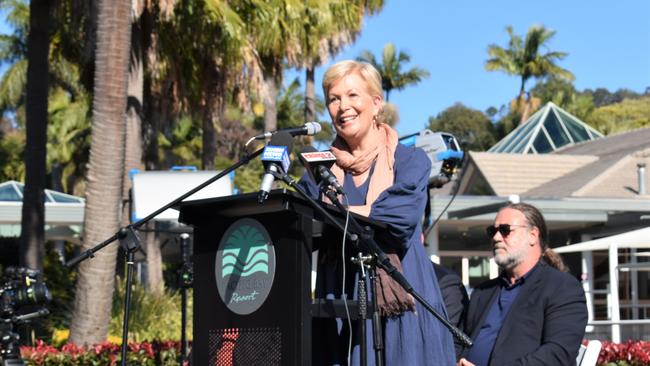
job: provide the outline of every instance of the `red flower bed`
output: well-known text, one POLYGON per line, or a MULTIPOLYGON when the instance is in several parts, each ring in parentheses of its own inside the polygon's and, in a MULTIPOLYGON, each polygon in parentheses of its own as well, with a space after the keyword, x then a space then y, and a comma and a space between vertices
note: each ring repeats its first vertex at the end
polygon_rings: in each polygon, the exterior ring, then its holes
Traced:
POLYGON ((624 343, 614 343, 606 341, 602 341, 602 346, 597 363, 599 365, 608 365, 643 366, 650 365, 650 341, 628 341, 624 343))
MULTIPOLYGON (((113 343, 107 342, 87 347, 78 346, 71 343, 66 344, 59 348, 48 345, 39 340, 36 346, 32 347, 25 346, 21 347, 21 355, 27 366, 50 366, 63 365, 67 366, 104 365, 117 365, 121 363, 121 347, 113 343)), ((129 343, 127 354, 127 364, 132 365, 155 366, 178 365, 180 353, 180 342, 174 341, 157 341, 153 342, 129 343)))

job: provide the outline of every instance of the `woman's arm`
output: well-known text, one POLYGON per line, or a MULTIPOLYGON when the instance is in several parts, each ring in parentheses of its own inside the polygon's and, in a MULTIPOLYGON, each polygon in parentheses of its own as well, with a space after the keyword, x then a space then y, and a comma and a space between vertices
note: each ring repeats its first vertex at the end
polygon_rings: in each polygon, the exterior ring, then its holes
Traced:
POLYGON ((409 239, 422 219, 427 198, 426 190, 431 167, 431 162, 422 149, 408 148, 400 145, 396 153, 394 184, 385 190, 377 199, 372 206, 369 217, 370 219, 385 222, 389 228, 389 232, 398 242, 402 249, 406 248, 409 239))

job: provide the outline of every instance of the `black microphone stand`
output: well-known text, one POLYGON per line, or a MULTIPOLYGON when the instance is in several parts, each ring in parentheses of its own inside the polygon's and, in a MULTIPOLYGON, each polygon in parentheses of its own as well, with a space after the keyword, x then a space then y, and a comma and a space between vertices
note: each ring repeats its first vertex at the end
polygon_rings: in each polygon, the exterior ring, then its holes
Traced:
MULTIPOLYGON (((471 347, 473 343, 469 337, 459 329, 453 325, 439 313, 413 288, 405 277, 392 264, 387 256, 370 235, 360 235, 361 241, 365 244, 366 248, 375 258, 375 265, 382 269, 394 279, 403 289, 414 297, 421 305, 441 322, 452 334, 457 339, 467 347, 471 347)), ((320 213, 342 232, 346 234, 346 231, 342 224, 331 215, 313 199, 298 185, 295 180, 286 174, 273 172, 275 177, 281 179, 288 185, 293 188, 315 208, 320 213)), ((363 233, 363 229, 359 223, 350 215, 350 222, 352 225, 352 230, 358 233, 363 233)), ((347 211, 338 200, 334 194, 334 199, 331 201, 344 213, 347 211)), ((357 234, 347 233, 348 236, 353 235, 355 239, 357 234)))
POLYGON ((190 262, 189 249, 189 234, 185 233, 181 233, 179 236, 182 259, 182 267, 180 271, 181 293, 181 360, 181 364, 185 364, 187 360, 187 353, 188 343, 186 335, 187 317, 187 289, 192 286, 193 276, 192 263, 190 262))
MULTIPOLYGON (((376 264, 383 269, 399 284, 410 294, 415 298, 431 313, 446 326, 455 338, 462 342, 464 346, 471 347, 473 341, 459 329, 452 324, 440 314, 423 298, 416 292, 406 279, 391 263, 386 255, 376 243, 371 236, 367 236, 362 235, 363 242, 367 244, 369 250, 376 258, 376 264)), ((337 208, 343 212, 347 211, 342 205, 333 191, 329 190, 323 191, 331 201, 335 204, 337 208)), ((364 230, 358 222, 351 215, 350 222, 355 230, 364 230)))
POLYGON ((248 154, 234 164, 165 205, 143 218, 118 230, 114 235, 77 256, 66 263, 67 268, 73 266, 86 259, 93 257, 95 252, 97 252, 116 240, 120 239, 120 246, 126 251, 127 275, 125 294, 123 329, 121 352, 121 365, 126 366, 126 355, 128 347, 128 327, 134 260, 134 254, 140 247, 140 240, 135 232, 135 230, 163 212, 168 209, 178 205, 184 200, 197 192, 243 165, 244 165, 262 153, 263 147, 249 154, 248 154))

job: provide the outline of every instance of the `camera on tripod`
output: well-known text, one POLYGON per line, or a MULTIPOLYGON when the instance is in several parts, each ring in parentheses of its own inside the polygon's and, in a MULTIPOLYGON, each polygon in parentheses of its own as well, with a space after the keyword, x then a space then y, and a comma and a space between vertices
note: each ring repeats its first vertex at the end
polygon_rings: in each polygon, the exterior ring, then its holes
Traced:
POLYGON ((19 343, 20 337, 16 330, 16 325, 27 323, 33 319, 48 314, 49 310, 40 307, 51 300, 51 295, 46 285, 42 280, 40 271, 22 267, 7 267, 4 274, 3 283, 0 288, 0 359, 2 366, 15 366, 24 365, 19 353, 19 343))

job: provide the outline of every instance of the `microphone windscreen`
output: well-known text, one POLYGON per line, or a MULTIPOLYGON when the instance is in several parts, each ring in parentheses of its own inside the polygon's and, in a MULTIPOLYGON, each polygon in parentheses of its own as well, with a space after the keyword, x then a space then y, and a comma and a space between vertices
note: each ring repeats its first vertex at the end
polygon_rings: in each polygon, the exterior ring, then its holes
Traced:
POLYGON ((279 131, 273 135, 270 140, 268 144, 272 146, 282 146, 287 147, 288 153, 291 153, 293 149, 293 138, 289 132, 279 131))
POLYGON ((316 122, 308 122, 304 125, 307 129, 307 135, 311 136, 315 135, 321 131, 322 130, 322 126, 320 123, 316 122))

